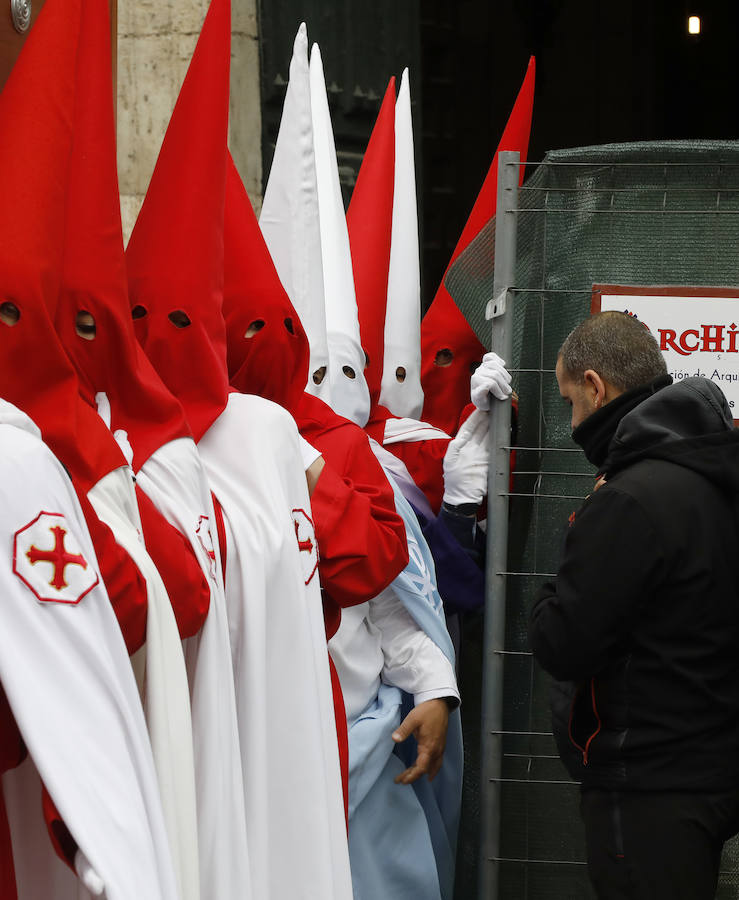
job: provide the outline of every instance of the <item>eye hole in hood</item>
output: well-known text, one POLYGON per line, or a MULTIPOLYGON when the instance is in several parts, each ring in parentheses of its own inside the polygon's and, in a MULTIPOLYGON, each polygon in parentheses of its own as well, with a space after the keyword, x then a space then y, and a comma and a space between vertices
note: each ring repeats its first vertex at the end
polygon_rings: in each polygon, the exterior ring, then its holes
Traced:
POLYGON ((11 328, 18 323, 21 315, 19 308, 12 301, 5 301, 0 304, 0 321, 11 328))
POLYGON ((175 310, 169 313, 168 317, 171 322, 176 327, 180 329, 188 327, 191 323, 189 316, 183 310, 175 310))
POLYGON ((265 321, 258 319, 251 322, 248 327, 244 335, 247 339, 252 337, 261 330, 265 325, 265 321))
POLYGON ((89 311, 81 310, 76 314, 75 321, 75 331, 78 336, 86 340, 91 341, 95 339, 96 335, 96 326, 95 319, 89 311))

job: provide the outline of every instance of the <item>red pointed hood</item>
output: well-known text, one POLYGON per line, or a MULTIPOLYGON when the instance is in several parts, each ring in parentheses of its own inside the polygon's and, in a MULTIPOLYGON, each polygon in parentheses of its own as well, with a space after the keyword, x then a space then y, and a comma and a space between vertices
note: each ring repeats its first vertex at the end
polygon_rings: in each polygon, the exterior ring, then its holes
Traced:
MULTIPOLYGON (((485 349, 446 289, 442 277, 442 282, 421 324, 422 385, 425 397, 422 419, 453 435, 456 431, 460 414, 470 400, 470 374, 485 353, 485 349), (452 354, 450 361, 448 353, 436 358, 439 353, 446 350, 452 354)), ((532 118, 535 72, 535 61, 532 57, 511 114, 482 187, 447 267, 446 271, 496 213, 498 153, 507 150, 518 150, 522 161, 526 159, 532 118)), ((521 181, 525 171, 521 167, 521 181)))
POLYGON ((395 77, 390 80, 362 162, 347 213, 347 225, 350 243, 362 344, 369 361, 364 373, 370 392, 371 404, 376 405, 379 401, 383 367, 385 318, 391 245, 395 155, 395 106, 396 100, 395 77))
POLYGON ((111 404, 111 430, 125 429, 134 453, 134 467, 136 471, 156 449, 169 441, 190 434, 181 406, 161 381, 136 339, 129 307, 117 180, 109 13, 106 3, 90 2, 85 3, 78 56, 78 83, 66 215, 65 246, 60 296, 56 314, 56 327, 66 350, 75 366, 83 398, 93 406, 96 393, 105 391, 111 404), (88 340, 76 333, 75 320, 82 310, 92 315, 95 326, 94 339, 88 340))
POLYGON ((0 321, 0 386, 2 397, 24 411, 40 429, 47 444, 68 469, 78 490, 86 493, 103 475, 126 463, 113 438, 95 411, 80 400, 75 372, 54 330, 53 319, 59 288, 62 259, 66 181, 72 137, 78 43, 86 5, 78 0, 47 0, 0 97, 0 309, 17 320, 12 326, 0 321))
POLYGON ((126 252, 130 299, 136 334, 157 372, 182 404, 194 438, 198 441, 226 406, 228 391, 225 324, 222 317, 223 269, 223 220, 229 92, 230 37, 230 0, 212 0, 162 145, 149 188, 126 252))
POLYGON ((229 152, 227 164, 224 239, 224 273, 225 277, 223 312, 226 322, 228 349, 228 367, 231 386, 244 393, 253 393, 278 403, 293 413, 301 397, 308 377, 310 352, 307 335, 293 306, 281 283, 244 186, 229 152))

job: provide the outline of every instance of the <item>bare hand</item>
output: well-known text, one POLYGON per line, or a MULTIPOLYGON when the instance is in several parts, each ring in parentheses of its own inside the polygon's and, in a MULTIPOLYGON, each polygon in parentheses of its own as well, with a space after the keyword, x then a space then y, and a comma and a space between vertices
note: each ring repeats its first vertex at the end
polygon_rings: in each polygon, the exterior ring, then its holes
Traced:
POLYGON ((430 781, 437 775, 442 765, 449 717, 449 707, 444 699, 439 698, 427 701, 414 708, 406 717, 392 736, 393 740, 399 743, 405 740, 412 734, 416 739, 418 747, 417 757, 414 764, 395 778, 395 784, 410 784, 419 779, 422 775, 427 774, 430 781))
POLYGON ((593 492, 596 491, 607 483, 605 475, 601 475, 597 480, 593 488, 593 492))

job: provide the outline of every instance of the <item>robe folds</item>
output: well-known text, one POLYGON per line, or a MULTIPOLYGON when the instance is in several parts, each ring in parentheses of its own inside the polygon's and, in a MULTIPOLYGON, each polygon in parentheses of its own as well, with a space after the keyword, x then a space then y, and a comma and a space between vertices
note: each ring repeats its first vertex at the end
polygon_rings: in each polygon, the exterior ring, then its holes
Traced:
POLYGON ((0 680, 31 759, 3 775, 20 897, 33 899, 53 897, 39 883, 45 864, 55 859, 42 825, 39 774, 73 839, 105 883, 108 900, 142 897, 175 900, 179 897, 147 729, 124 641, 99 572, 95 551, 73 488, 63 467, 41 441, 33 423, 11 405, 0 401, 0 441, 3 450, 0 489, 6 562, 2 568, 3 627, 0 631, 0 680), (45 846, 26 838, 24 816, 45 839, 45 846), (38 804, 22 789, 36 780, 38 804))
POLYGON ((131 659, 143 696, 146 717, 175 871, 182 900, 198 900, 200 882, 192 727, 189 692, 184 657, 174 614, 162 579, 145 547, 132 473, 128 465, 114 470, 97 482, 88 493, 88 498, 97 515, 112 531, 116 540, 131 557, 147 583, 147 618, 146 645, 131 659))
MULTIPOLYGON (((355 900, 373 900, 377 897, 400 900, 452 900, 456 844, 461 798, 463 755, 459 709, 451 711, 443 767, 432 783, 424 777, 411 786, 394 784, 394 778, 415 760, 415 740, 411 738, 396 747, 390 736, 414 705, 414 696, 401 689, 404 680, 412 684, 416 700, 423 700, 424 679, 412 664, 405 673, 403 659, 391 647, 387 654, 384 635, 376 671, 366 673, 366 706, 359 712, 356 690, 345 694, 349 713, 349 842, 355 900)), ((442 600, 438 592, 433 559, 412 509, 394 483, 396 507, 406 526, 410 561, 388 589, 403 612, 437 649, 451 674, 454 664, 454 651, 445 623, 442 600)), ((352 653, 339 655, 339 643, 343 638, 341 629, 332 643, 340 675, 343 671, 338 659, 346 657, 351 665, 352 653)), ((382 618, 374 617, 369 603, 369 627, 386 628, 382 618)), ((379 598, 383 617, 393 615, 388 597, 379 598)), ((361 685, 359 674, 350 672, 348 681, 361 685)), ((347 617, 347 625, 351 625, 351 615, 361 610, 355 607, 347 617)))
POLYGON ((318 573, 318 553, 296 423, 284 409, 257 396, 230 393, 226 408, 198 442, 198 449, 221 514, 225 539, 225 584, 240 739, 253 898, 261 900, 347 900, 352 896, 335 724, 318 573))
POLYGON ((296 420, 301 436, 320 452, 326 463, 311 497, 311 503, 320 553, 319 570, 325 597, 327 638, 331 638, 338 628, 340 609, 365 602, 383 591, 408 563, 408 552, 403 521, 396 511, 392 488, 370 448, 366 435, 361 428, 335 413, 320 398, 304 393, 295 411, 296 420))
POLYGON ((451 438, 446 433, 427 423, 405 418, 394 417, 382 407, 375 407, 373 416, 366 427, 368 435, 400 460, 426 498, 434 515, 438 515, 441 505, 444 491, 443 460, 451 438))
MULTIPOLYGON (((311 504, 320 553, 319 563, 327 641, 338 631, 343 609, 365 603, 385 589, 409 561, 404 523, 396 512, 393 491, 370 447, 365 433, 359 426, 337 414, 319 398, 304 392, 295 407, 296 421, 302 438, 322 455, 326 464, 313 490, 311 504)), ((346 811, 348 817, 348 741, 345 709, 338 675, 331 661, 334 692, 334 707, 346 811)))
POLYGON ((187 544, 198 565, 193 594, 203 583, 209 592, 206 601, 207 615, 198 632, 185 641, 185 659, 190 687, 200 862, 201 899, 216 897, 220 900, 250 900, 251 889, 240 748, 226 604, 212 497, 195 444, 191 438, 178 438, 163 445, 150 456, 137 473, 137 486, 187 544))

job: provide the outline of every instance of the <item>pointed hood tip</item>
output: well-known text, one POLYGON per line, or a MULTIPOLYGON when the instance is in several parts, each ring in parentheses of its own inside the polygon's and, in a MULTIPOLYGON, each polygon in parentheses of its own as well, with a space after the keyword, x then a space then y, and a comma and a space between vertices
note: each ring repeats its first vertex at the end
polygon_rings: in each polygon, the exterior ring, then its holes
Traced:
POLYGON ((118 447, 98 415, 80 399, 76 374, 53 328, 61 278, 68 169, 75 132, 75 106, 79 89, 78 57, 81 50, 82 2, 47 0, 0 95, 0 195, 4 214, 0 220, 0 266, 5 296, 14 298, 21 313, 18 323, 3 336, 3 352, 0 356, 0 380, 3 384, 3 398, 25 412, 41 432, 49 448, 68 469, 76 489, 85 493, 104 475, 125 463, 118 447), (24 159, 24 178, 18 178, 18 159, 24 159))
POLYGON ((396 81, 395 76, 390 77, 359 171, 346 216, 350 241, 362 345, 368 358, 365 374, 373 404, 378 403, 381 387, 384 347, 384 331, 390 256, 394 189, 396 81))
POLYGON ((157 448, 173 439, 190 435, 180 405, 159 379, 137 343, 129 308, 116 161, 109 16, 107 4, 89 3, 82 23, 79 47, 73 143, 69 168, 63 270, 56 324, 57 332, 77 371, 79 381, 89 399, 104 391, 111 403, 110 431, 125 430, 132 447, 135 472, 157 448), (85 308, 95 318, 97 333, 95 341, 80 341, 75 334, 76 315, 85 308))
POLYGON ((126 251, 131 306, 142 305, 146 315, 135 323, 139 339, 170 390, 182 402, 194 437, 198 441, 226 405, 228 392, 225 327, 221 309, 223 285, 223 226, 228 128, 231 29, 230 24, 231 0, 212 0, 169 123, 149 187, 126 251), (174 320, 167 316, 183 310, 190 321, 197 320, 198 327, 169 331, 174 320))
POLYGON ((397 102, 400 102, 402 97, 406 97, 410 98, 410 88, 409 71, 407 67, 406 67, 403 72, 397 94, 397 102))
POLYGON ((211 0, 204 22, 159 151, 159 155, 140 211, 128 244, 126 256, 130 273, 145 277, 151 270, 181 272, 187 260, 191 263, 182 274, 184 282, 196 272, 202 276, 201 260, 209 258, 214 244, 220 241, 222 233, 211 228, 211 222, 222 216, 225 181, 225 156, 218 145, 227 143, 230 69, 230 0, 211 0), (198 141, 191 151, 191 123, 202 120, 201 134, 210 136, 198 141), (199 190, 185 194, 179 187, 190 180, 199 190), (172 207, 179 212, 180 227, 172 228, 172 207), (203 211, 202 202, 206 194, 211 197, 208 211, 203 211), (206 173, 210 176, 207 189, 204 183, 206 173), (213 161, 219 157, 222 163, 216 166, 213 161), (204 169, 202 163, 207 160, 208 168, 204 169), (195 252, 185 253, 186 247, 195 252), (151 250, 152 241, 157 251, 151 250))
MULTIPOLYGON (((424 419, 452 434, 456 432, 459 414, 469 399, 469 366, 480 359, 485 349, 446 289, 443 279, 421 325, 422 357, 422 383, 426 398, 423 413, 424 419), (453 350, 454 362, 448 367, 435 366, 435 353, 445 346, 453 350)), ((523 161, 527 158, 533 108, 535 76, 535 58, 531 56, 525 75, 486 177, 448 264, 447 270, 487 223, 495 211, 497 180, 497 154, 502 150, 518 150, 523 161)), ((526 167, 521 166, 520 182, 526 167)))
POLYGON ((224 264, 225 278, 223 307, 227 333, 229 379, 234 388, 242 392, 257 394, 282 405, 292 412, 297 408, 309 371, 309 350, 308 339, 298 315, 282 285, 242 180, 229 156, 228 163, 224 231, 225 251, 224 264), (252 322, 261 319, 263 324, 259 334, 246 339, 247 328, 252 322), (292 330, 283 325, 292 319, 292 330))
POLYGON ((395 122, 395 162, 391 247, 384 329, 384 352, 380 399, 380 403, 397 416, 419 419, 423 402, 423 394, 420 381, 421 352, 420 347, 420 274, 414 144, 409 80, 407 67, 403 73, 396 103, 395 122))
MULTIPOLYGON (((311 96, 311 77, 316 77, 316 64, 311 75, 307 54, 307 39, 301 25, 290 64, 289 77, 272 163, 267 181, 259 224, 281 282, 301 321, 310 342, 310 371, 314 373, 328 368, 328 352, 325 321, 324 294, 311 96)), ((328 400, 329 379, 315 381, 306 374, 307 390, 328 400)))

